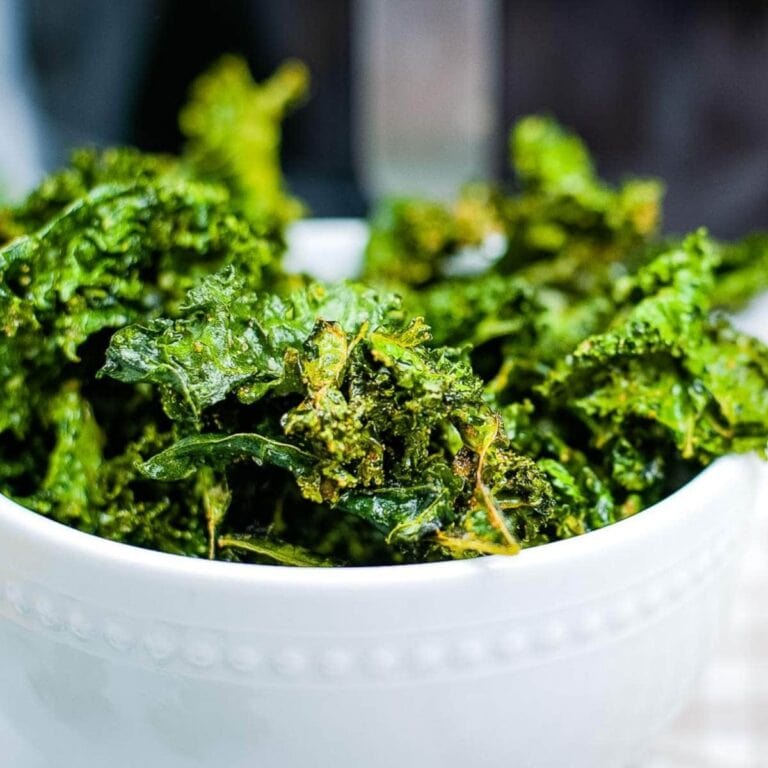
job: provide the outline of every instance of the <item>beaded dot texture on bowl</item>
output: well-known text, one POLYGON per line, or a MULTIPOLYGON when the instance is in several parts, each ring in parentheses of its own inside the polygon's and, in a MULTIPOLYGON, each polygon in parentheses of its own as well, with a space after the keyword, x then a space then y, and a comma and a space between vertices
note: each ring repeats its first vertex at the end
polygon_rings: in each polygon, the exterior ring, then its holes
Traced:
POLYGON ((710 540, 673 564, 613 594, 533 615, 495 619, 483 624, 429 632, 392 631, 388 636, 309 636, 305 647, 293 638, 267 633, 229 633, 164 622, 160 624, 86 603, 4 573, 0 593, 0 615, 33 632, 57 635, 60 641, 78 647, 87 647, 89 653, 141 665, 156 665, 188 675, 240 680, 244 674, 268 684, 288 685, 310 679, 317 685, 337 686, 370 677, 393 681, 487 671, 536 663, 615 641, 664 615, 718 578, 733 538, 721 529, 710 540))

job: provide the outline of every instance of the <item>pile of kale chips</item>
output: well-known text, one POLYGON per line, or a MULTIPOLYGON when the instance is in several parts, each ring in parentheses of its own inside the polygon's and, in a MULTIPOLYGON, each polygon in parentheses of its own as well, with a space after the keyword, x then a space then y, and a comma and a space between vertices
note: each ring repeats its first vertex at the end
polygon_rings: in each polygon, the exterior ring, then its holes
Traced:
POLYGON ((243 61, 228 57, 196 82, 179 122, 189 142, 181 157, 150 155, 131 149, 77 151, 69 166, 49 177, 20 205, 0 210, 0 491, 31 509, 84 531, 125 543, 191 556, 287 565, 390 564, 500 554, 587 532, 631 515, 669 494, 719 455, 766 449, 768 442, 768 348, 735 330, 721 310, 738 307, 768 284, 768 237, 755 235, 733 245, 716 242, 702 230, 679 239, 658 236, 662 187, 656 180, 629 180, 616 188, 599 180, 583 143, 546 117, 525 117, 512 130, 510 145, 516 188, 469 185, 452 205, 406 199, 385 203, 372 223, 362 282, 325 285, 281 269, 284 227, 303 210, 284 190, 278 158, 281 119, 305 94, 308 79, 302 65, 289 62, 264 84, 254 84, 243 61))

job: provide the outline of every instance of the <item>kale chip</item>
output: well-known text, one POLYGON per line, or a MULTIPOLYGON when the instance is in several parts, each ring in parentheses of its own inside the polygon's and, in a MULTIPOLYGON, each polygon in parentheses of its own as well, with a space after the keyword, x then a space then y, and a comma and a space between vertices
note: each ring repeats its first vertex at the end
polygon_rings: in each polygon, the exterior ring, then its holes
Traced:
POLYGON ((471 184, 451 203, 404 198, 384 204, 373 219, 361 283, 321 284, 281 268, 286 226, 303 208, 286 190, 279 167, 280 121, 305 95, 308 77, 302 65, 289 61, 267 83, 255 84, 242 60, 227 56, 195 82, 179 123, 189 142, 180 157, 148 154, 129 148, 77 150, 66 168, 50 175, 21 204, 0 209, 0 492, 57 521, 112 540, 194 557, 297 566, 396 564, 514 552, 612 524, 654 503, 724 453, 768 451, 768 347, 736 330, 721 309, 739 307, 768 286, 768 238, 756 233, 737 243, 718 243, 702 230, 684 237, 660 237, 662 184, 637 178, 612 186, 599 178, 585 144, 548 117, 523 117, 509 135, 515 185, 471 184))
MULTIPOLYGON (((230 269, 205 280, 191 291, 179 317, 126 327, 113 336, 102 373, 129 384, 151 382, 157 386, 166 414, 176 423, 176 442, 141 465, 144 476, 157 480, 194 482, 201 468, 226 476, 228 468, 249 459, 261 466, 273 466, 290 473, 302 498, 363 519, 382 534, 388 544, 410 557, 445 552, 458 556, 487 552, 512 552, 537 540, 540 529, 555 513, 551 489, 534 462, 515 451, 504 432, 500 415, 482 401, 482 382, 473 374, 466 355, 458 349, 429 346, 429 328, 419 319, 405 320, 398 299, 354 284, 329 286, 313 284, 284 298, 271 294, 252 294, 230 269)), ((253 510, 252 525, 267 529, 273 510, 253 510)), ((228 480, 233 496, 239 492, 235 482, 228 480)))

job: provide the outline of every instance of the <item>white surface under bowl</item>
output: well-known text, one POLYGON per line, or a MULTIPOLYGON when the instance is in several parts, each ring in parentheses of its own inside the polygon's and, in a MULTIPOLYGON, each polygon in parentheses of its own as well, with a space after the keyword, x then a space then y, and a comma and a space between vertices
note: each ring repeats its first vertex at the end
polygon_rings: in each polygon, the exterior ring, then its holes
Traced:
POLYGON ((0 496, 0 765, 12 768, 183 768, 252 768, 377 768, 412 767, 615 768, 633 760, 682 703, 712 644, 761 470, 752 456, 720 460, 680 491, 633 518, 585 536, 525 551, 516 557, 394 567, 347 569, 293 569, 191 560, 107 542, 51 522, 0 496))

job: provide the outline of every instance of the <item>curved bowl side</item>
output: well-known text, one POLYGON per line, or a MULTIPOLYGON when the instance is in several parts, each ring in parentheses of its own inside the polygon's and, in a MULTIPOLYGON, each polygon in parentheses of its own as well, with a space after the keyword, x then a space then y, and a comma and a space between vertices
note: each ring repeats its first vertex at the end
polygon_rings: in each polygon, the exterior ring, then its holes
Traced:
POLYGON ((581 537, 526 551, 516 557, 381 568, 299 570, 190 560, 111 543, 65 528, 0 498, 0 721, 19 744, 18 768, 53 764, 63 748, 81 756, 79 766, 154 764, 166 766, 326 765, 382 767, 399 764, 493 766, 506 761, 533 767, 621 765, 660 727, 683 699, 712 642, 759 470, 752 456, 719 460, 676 494, 631 519, 581 537))

